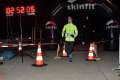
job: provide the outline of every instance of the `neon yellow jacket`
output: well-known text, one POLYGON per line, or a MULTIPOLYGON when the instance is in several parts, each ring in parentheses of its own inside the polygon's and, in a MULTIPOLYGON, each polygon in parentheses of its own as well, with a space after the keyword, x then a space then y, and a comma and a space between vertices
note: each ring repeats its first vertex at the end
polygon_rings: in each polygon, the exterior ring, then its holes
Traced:
POLYGON ((62 30, 62 37, 65 37, 65 41, 70 42, 74 42, 76 37, 77 37, 78 33, 78 31, 76 25, 75 25, 72 23, 67 23, 69 24, 65 24, 62 30))

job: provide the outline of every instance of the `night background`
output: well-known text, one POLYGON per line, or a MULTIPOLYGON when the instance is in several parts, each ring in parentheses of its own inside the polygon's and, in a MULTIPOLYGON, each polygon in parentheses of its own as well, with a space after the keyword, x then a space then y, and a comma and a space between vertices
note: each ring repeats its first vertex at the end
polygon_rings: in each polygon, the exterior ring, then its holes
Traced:
POLYGON ((120 0, 0 0, 0 80, 120 80, 120 22, 120 0), (67 22, 67 17, 70 16, 73 18, 73 23, 77 26, 78 30, 78 35, 75 41, 74 47, 73 49, 70 42, 70 46, 66 47, 64 40, 61 36, 62 28, 67 22), (71 54, 65 49, 70 48, 69 51, 72 50, 71 54))
MULTIPOLYGON (((66 5, 70 4, 67 2, 68 0, 64 1, 66 0, 1 0, 0 3, 0 39, 11 39, 15 40, 16 37, 20 38, 20 16, 19 14, 15 14, 12 16, 6 16, 5 12, 5 8, 8 6, 12 6, 15 7, 20 6, 35 5, 36 13, 36 15, 30 15, 22 14, 21 17, 22 35, 23 38, 33 37, 33 33, 32 32, 34 28, 35 30, 33 42, 35 39, 35 42, 41 41, 44 42, 51 42, 51 38, 50 31, 52 30, 44 28, 47 21, 52 20, 56 22, 57 29, 55 31, 54 38, 54 42, 60 41, 61 37, 61 31, 63 27, 64 24, 67 23, 67 16, 69 15, 73 17, 73 22, 76 24, 79 31, 79 35, 78 35, 76 43, 82 44, 80 43, 84 41, 85 43, 95 41, 97 42, 105 40, 110 40, 110 29, 106 29, 106 22, 112 19, 114 19, 118 21, 119 23, 120 19, 120 14, 119 10, 120 8, 119 4, 117 0, 111 0, 112 4, 112 5, 106 0, 78 0, 74 2, 77 3, 81 3, 79 4, 89 3, 93 3, 104 4, 109 7, 110 10, 108 10, 104 7, 106 6, 99 7, 101 6, 95 6, 95 9, 93 10, 71 10, 71 11, 66 9, 65 5, 66 5), (54 11, 58 6, 58 10, 59 9, 58 5, 62 6, 62 9, 60 10, 54 15, 54 11)), ((115 41, 115 47, 117 43, 118 45, 118 29, 113 29, 113 33, 115 41)))

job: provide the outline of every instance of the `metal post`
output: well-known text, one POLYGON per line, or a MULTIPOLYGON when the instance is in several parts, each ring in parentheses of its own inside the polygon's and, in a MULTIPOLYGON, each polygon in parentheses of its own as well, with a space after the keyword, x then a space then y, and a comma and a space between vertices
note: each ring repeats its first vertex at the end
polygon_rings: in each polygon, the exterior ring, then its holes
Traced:
POLYGON ((21 14, 20 16, 20 40, 22 43, 22 29, 21 18, 21 14))
POLYGON ((35 14, 35 22, 33 34, 33 42, 35 45, 36 41, 36 37, 37 27, 37 16, 35 14))
POLYGON ((19 54, 22 58, 22 64, 23 62, 23 58, 22 47, 22 42, 19 42, 18 45, 19 54))
MULTIPOLYGON (((20 37, 21 49, 22 47, 22 38, 23 40, 22 36, 23 38, 22 32, 23 34, 22 29, 22 23, 21 22, 22 18, 20 13, 20 37)), ((23 62, 23 52, 21 51, 18 52, 21 54, 22 60, 22 64, 23 62)))
POLYGON ((120 32, 119 35, 119 64, 117 68, 113 69, 114 70, 120 70, 120 32))
MULTIPOLYGON (((119 65, 120 65, 120 33, 119 33, 119 65)), ((119 66, 120 67, 120 66, 119 66)))
POLYGON ((7 26, 7 41, 8 43, 9 35, 9 26, 10 24, 9 20, 9 16, 6 17, 7 21, 6 19, 7 23, 6 22, 7 26))
POLYGON ((32 44, 34 41, 33 37, 34 29, 33 31, 34 28, 32 26, 32 44))
POLYGON ((34 33, 33 36, 34 34, 33 38, 34 36, 33 41, 35 45, 36 37, 36 27, 34 27, 34 31, 32 32, 34 33))
POLYGON ((113 37, 114 38, 113 32, 113 28, 111 28, 110 31, 110 37, 112 40, 110 42, 110 49, 111 49, 115 48, 113 47, 114 43, 113 37))
POLYGON ((54 29, 52 25, 51 34, 51 41, 53 44, 54 40, 54 29))
POLYGON ((40 30, 40 42, 42 42, 42 30, 41 29, 43 28, 39 28, 40 30))

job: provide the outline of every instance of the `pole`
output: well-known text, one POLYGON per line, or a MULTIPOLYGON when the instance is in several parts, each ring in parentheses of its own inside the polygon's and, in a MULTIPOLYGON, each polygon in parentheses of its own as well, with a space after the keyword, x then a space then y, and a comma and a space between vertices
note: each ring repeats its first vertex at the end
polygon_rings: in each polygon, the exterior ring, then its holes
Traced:
MULTIPOLYGON (((24 36, 22 35, 23 32, 22 32, 22 23, 21 20, 22 20, 22 17, 20 13, 20 42, 21 42, 21 45, 22 45, 22 37, 24 36)), ((21 57, 22 57, 22 63, 23 63, 23 52, 22 51, 19 51, 21 53, 21 57)), ((22 46, 21 46, 22 47, 22 46)))
POLYGON ((32 44, 33 42, 33 30, 34 28, 32 26, 32 44))
POLYGON ((22 18, 20 14, 20 40, 22 43, 22 29, 21 18, 22 18))
POLYGON ((40 30, 40 42, 42 42, 42 30, 41 29, 43 28, 39 28, 40 30))
POLYGON ((113 28, 111 28, 110 31, 110 38, 113 40, 110 40, 110 49, 111 49, 115 48, 112 46, 114 46, 114 42, 113 38, 114 38, 113 32, 113 28))
POLYGON ((113 69, 114 70, 120 70, 120 32, 119 35, 119 64, 117 68, 113 69))
POLYGON ((34 41, 34 45, 35 44, 36 38, 36 25, 34 28, 34 39, 33 37, 34 41))
POLYGON ((6 19, 7 23, 6 21, 7 27, 7 35, 6 33, 7 37, 7 43, 9 38, 9 33, 8 29, 9 25, 9 17, 8 16, 6 17, 7 21, 6 19))
MULTIPOLYGON (((119 33, 119 65, 120 65, 120 33, 119 33)), ((120 67, 120 66, 119 66, 120 67)))
POLYGON ((37 16, 35 14, 34 18, 35 16, 35 22, 33 34, 34 40, 33 38, 34 45, 36 42, 36 34, 37 30, 36 32, 37 28, 37 16))

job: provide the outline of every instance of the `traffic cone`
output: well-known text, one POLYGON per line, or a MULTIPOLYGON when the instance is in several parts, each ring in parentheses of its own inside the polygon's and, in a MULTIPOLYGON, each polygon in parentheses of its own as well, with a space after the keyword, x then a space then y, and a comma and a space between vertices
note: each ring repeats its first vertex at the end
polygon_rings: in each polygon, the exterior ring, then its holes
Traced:
POLYGON ((95 48, 93 43, 91 43, 90 46, 88 55, 87 60, 90 61, 96 61, 95 48))
POLYGON ((41 67, 47 65, 47 63, 46 65, 43 59, 43 54, 41 48, 41 44, 39 42, 38 47, 37 54, 35 64, 32 65, 36 67, 41 67))
POLYGON ((63 55, 60 57, 68 57, 67 53, 65 49, 65 44, 63 47, 63 55))

